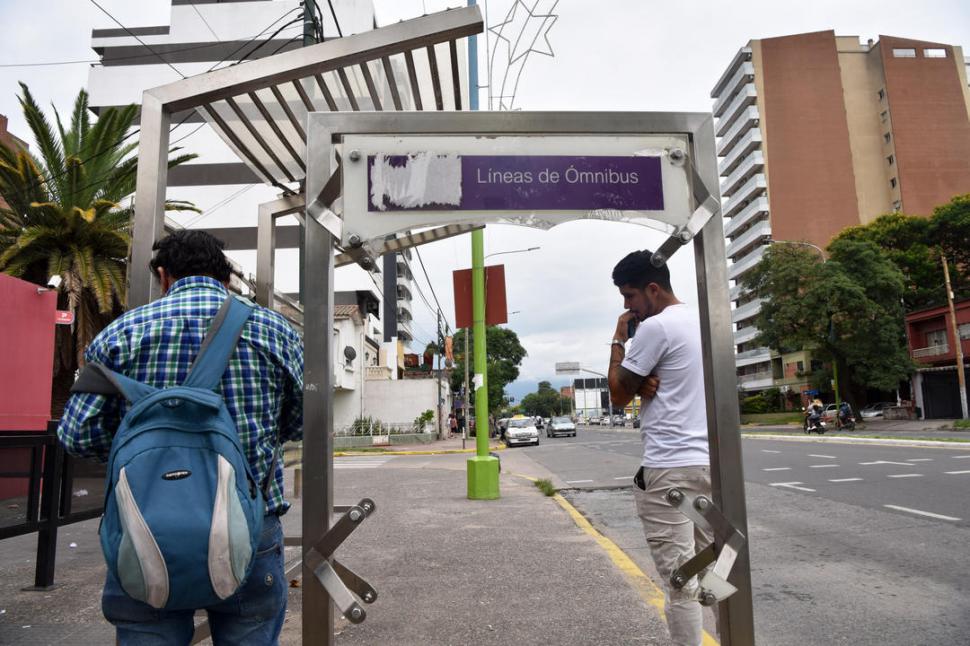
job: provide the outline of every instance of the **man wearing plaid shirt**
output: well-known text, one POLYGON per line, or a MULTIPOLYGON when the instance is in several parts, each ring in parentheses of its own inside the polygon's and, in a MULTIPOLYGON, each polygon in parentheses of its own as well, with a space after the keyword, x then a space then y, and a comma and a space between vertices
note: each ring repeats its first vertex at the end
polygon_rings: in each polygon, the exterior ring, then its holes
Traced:
MULTIPOLYGON (((285 614, 287 589, 283 573, 283 537, 279 518, 290 506, 283 499, 283 460, 277 460, 274 474, 269 473, 278 444, 303 437, 303 341, 280 314, 257 306, 247 321, 221 383, 220 392, 235 423, 250 467, 261 484, 271 479, 262 537, 250 576, 238 592, 215 607, 207 608, 215 644, 276 644, 285 614)), ((222 242, 203 231, 181 230, 156 243, 151 268, 160 282, 164 297, 125 313, 102 331, 85 351, 85 361, 98 363, 138 381, 160 388, 180 385, 186 378, 212 319, 228 295, 230 266, 224 254, 222 242)), ((165 612, 128 597, 109 572, 102 599, 103 613, 116 627, 120 644, 189 644, 193 630, 192 611, 165 612)), ((114 434, 128 407, 122 397, 77 393, 70 397, 57 431, 69 454, 107 459, 114 434)))

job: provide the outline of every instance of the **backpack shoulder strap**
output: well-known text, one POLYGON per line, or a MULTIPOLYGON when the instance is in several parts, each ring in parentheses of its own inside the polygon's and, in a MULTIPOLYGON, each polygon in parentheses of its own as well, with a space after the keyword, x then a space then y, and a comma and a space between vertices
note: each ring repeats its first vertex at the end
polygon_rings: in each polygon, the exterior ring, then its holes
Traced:
POLYGON ((253 310, 253 306, 229 294, 211 322, 199 352, 192 366, 183 386, 213 390, 217 388, 227 367, 246 322, 253 310))
POLYGON ((157 391, 155 387, 142 383, 111 370, 99 363, 89 363, 84 367, 71 389, 70 393, 89 393, 105 395, 119 395, 125 397, 129 402, 134 403, 146 396, 157 391))

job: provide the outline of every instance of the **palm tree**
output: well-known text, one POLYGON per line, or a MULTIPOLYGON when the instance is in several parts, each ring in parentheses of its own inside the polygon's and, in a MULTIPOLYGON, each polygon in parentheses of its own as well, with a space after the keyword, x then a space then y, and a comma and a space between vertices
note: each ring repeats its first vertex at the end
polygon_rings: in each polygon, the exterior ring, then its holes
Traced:
MULTIPOLYGON (((136 143, 128 133, 138 112, 136 105, 104 109, 97 120, 91 123, 86 91, 79 91, 67 129, 55 107, 56 132, 25 84, 21 83, 22 95, 18 97, 27 122, 35 138, 38 154, 0 144, 0 195, 7 205, 0 204, 0 270, 43 286, 50 276, 61 276, 57 307, 74 312, 76 321, 70 329, 58 325, 54 372, 53 409, 58 415, 77 368, 83 364, 83 351, 93 338, 124 306, 126 290, 126 261, 129 251, 133 210, 130 199, 127 206, 122 201, 134 192, 137 167, 136 143)), ((199 211, 187 202, 167 201, 166 209, 199 211)), ((169 168, 196 157, 184 153, 170 159, 169 168)))

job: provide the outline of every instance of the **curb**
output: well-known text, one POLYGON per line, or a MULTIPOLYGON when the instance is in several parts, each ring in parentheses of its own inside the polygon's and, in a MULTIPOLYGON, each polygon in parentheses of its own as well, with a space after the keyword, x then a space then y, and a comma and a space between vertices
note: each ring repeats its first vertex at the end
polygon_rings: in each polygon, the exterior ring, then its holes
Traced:
MULTIPOLYGON (((596 543, 604 550, 611 561, 621 572, 643 601, 648 605, 656 609, 662 621, 666 624, 665 605, 665 594, 615 542, 597 530, 584 515, 559 493, 555 493, 552 497, 582 531, 593 538, 596 543)), ((718 640, 704 629, 702 646, 719 646, 718 640)), ((505 472, 513 476, 535 483, 537 478, 513 472, 505 472)))
POLYGON ((801 442, 836 443, 847 444, 871 444, 895 446, 915 446, 945 448, 952 448, 970 450, 970 442, 938 441, 930 440, 851 437, 844 436, 836 437, 804 437, 788 435, 780 435, 757 433, 758 434, 742 433, 742 437, 746 439, 759 439, 801 442))
MULTIPOLYGON (((477 449, 443 449, 439 450, 414 451, 404 450, 356 451, 334 451, 333 457, 356 457, 372 455, 438 455, 461 454, 471 454, 476 453, 477 449)), ((503 444, 489 447, 489 452, 505 450, 507 447, 503 444)))

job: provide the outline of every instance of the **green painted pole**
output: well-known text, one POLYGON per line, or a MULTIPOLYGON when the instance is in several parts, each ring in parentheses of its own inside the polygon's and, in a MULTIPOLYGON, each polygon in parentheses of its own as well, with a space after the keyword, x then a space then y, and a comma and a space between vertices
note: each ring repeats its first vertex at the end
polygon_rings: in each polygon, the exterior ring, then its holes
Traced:
MULTIPOLYGON (((467 486, 469 499, 486 500, 499 498, 499 461, 488 453, 489 443, 487 368, 485 304, 484 232, 478 230, 471 232, 472 246, 472 286, 473 308, 474 374, 476 437, 476 456, 467 461, 467 486)), ((469 40, 469 106, 471 110, 478 110, 478 60, 477 37, 472 35, 469 40)), ((468 0, 468 6, 475 6, 475 0, 468 0)))

